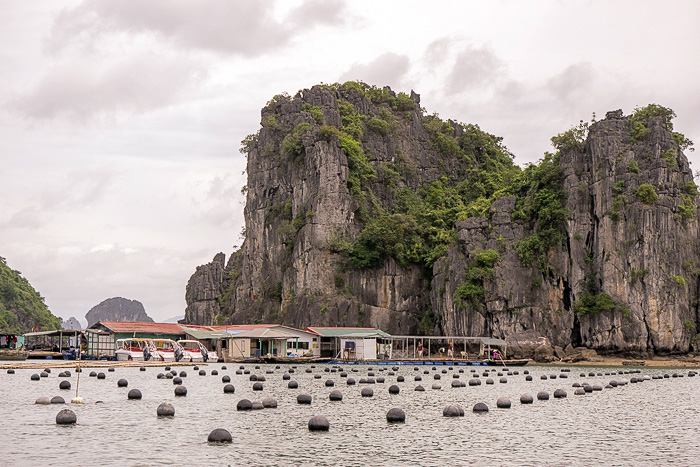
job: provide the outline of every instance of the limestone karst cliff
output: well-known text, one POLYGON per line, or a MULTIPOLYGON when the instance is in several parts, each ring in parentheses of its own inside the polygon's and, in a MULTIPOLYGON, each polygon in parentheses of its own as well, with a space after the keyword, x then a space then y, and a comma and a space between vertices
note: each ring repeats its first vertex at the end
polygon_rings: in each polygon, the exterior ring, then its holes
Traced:
POLYGON ((100 321, 135 322, 153 322, 153 319, 148 316, 142 303, 136 300, 132 300, 120 297, 114 297, 105 300, 91 308, 86 314, 87 326, 90 327, 100 321))
POLYGON ((583 346, 603 351, 675 353, 688 351, 695 338, 698 319, 697 189, 683 151, 690 142, 672 129, 672 111, 653 104, 625 117, 621 111, 609 112, 604 120, 577 127, 552 138, 557 151, 525 170, 516 166, 500 139, 473 125, 461 124, 424 113, 417 94, 408 95, 355 83, 307 88, 293 97, 277 96, 262 111, 262 129, 244 141, 248 159, 245 243, 227 261, 220 252, 211 263, 198 267, 187 286, 185 322, 198 324, 260 322, 278 322, 290 325, 376 326, 395 334, 491 335, 496 337, 539 336, 552 347, 583 346))

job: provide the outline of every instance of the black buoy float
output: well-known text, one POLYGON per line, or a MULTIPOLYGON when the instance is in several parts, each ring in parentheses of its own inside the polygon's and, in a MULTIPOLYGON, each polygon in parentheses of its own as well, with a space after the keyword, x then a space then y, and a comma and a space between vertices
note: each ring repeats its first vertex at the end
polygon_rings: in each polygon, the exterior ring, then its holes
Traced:
POLYGON ((103 381, 106 377, 106 376, 103 372, 99 372, 97 375, 97 379, 102 379, 103 381))
POLYGON ((140 390, 138 389, 131 389, 127 395, 128 399, 139 400, 142 398, 142 394, 140 390))
POLYGON ((388 388, 388 392, 391 394, 399 394, 400 390, 400 388, 396 385, 392 385, 388 388))
POLYGON ((57 414, 56 419, 56 424, 63 425, 69 425, 77 423, 77 417, 75 413, 69 409, 63 409, 57 414))
POLYGON ((201 376, 205 376, 206 375, 206 371, 202 369, 203 370, 199 370, 198 374, 201 376))
POLYGON ((128 381, 125 379, 119 379, 117 383, 117 386, 120 387, 127 387, 128 385, 128 381))
POLYGON ((537 394, 537 399, 540 400, 549 400, 549 395, 546 391, 542 391, 537 394))
POLYGON ((397 378, 397 382, 404 382, 405 380, 404 376, 400 375, 397 378))
POLYGON ((473 407, 473 412, 478 413, 484 413, 489 411, 488 406, 484 403, 481 402, 476 404, 473 407))
POLYGON ((525 378, 526 381, 533 381, 533 377, 531 375, 527 375, 525 378))
POLYGON ((140 367, 139 370, 142 371, 146 371, 146 368, 144 367, 140 367))
POLYGON ((226 375, 225 374, 222 378, 222 383, 229 383, 231 379, 230 380, 230 376, 226 375))
POLYGON ((109 369, 108 367, 108 372, 115 372, 115 368, 111 367, 109 369))
POLYGON ((237 404, 237 410, 240 411, 245 411, 252 410, 252 403, 250 400, 246 399, 241 399, 237 404))
POLYGON ((187 377, 187 373, 185 371, 181 371, 179 374, 180 377, 182 378, 187 377))
POLYGON ((226 394, 231 394, 235 393, 235 387, 231 384, 226 384, 223 389, 223 392, 226 394))
POLYGON ((333 390, 329 395, 329 400, 334 401, 341 401, 343 397, 341 392, 337 390, 333 390))
POLYGON ((364 397, 373 397, 373 390, 370 388, 366 387, 361 390, 361 396, 364 397))
POLYGON ((60 396, 54 396, 50 401, 51 404, 65 404, 65 400, 60 396))
POLYGON ((173 384, 175 385, 179 385, 183 383, 183 381, 181 377, 174 377, 173 380, 173 384))
POLYGON ((277 400, 271 397, 266 397, 268 398, 263 399, 262 404, 264 408, 277 408, 278 405, 277 400))
POLYGON ((454 405, 447 405, 443 410, 443 416, 446 417, 459 417, 460 415, 460 410, 458 406, 454 405))
POLYGON ((175 414, 175 410, 171 403, 164 402, 159 405, 157 409, 157 416, 160 417, 173 417, 175 414))
POLYGON ((291 375, 287 373, 285 373, 284 375, 283 373, 282 379, 285 380, 289 380, 291 379, 291 375))
POLYGON ((298 404, 302 404, 307 405, 311 404, 312 400, 312 399, 311 395, 304 393, 305 394, 300 394, 297 396, 297 400, 298 404))
POLYGON ((320 416, 315 416, 310 419, 308 423, 308 427, 309 431, 329 431, 329 423, 326 417, 318 415, 320 416))
POLYGON ((262 410, 264 409, 264 405, 260 402, 259 401, 256 401, 252 402, 252 410, 262 410))
POLYGON ((392 423, 404 423, 406 418, 404 411, 398 408, 392 408, 387 412, 386 416, 387 422, 392 423))
POLYGON ((40 397, 36 399, 35 404, 44 405, 49 405, 51 402, 49 398, 47 397, 40 397))
POLYGON ((66 390, 67 390, 71 389, 71 385, 70 381, 64 380, 59 383, 59 389, 66 390))
POLYGON ((32 374, 30 378, 33 381, 40 380, 40 375, 38 374, 32 374))
POLYGON ((333 387, 334 385, 334 381, 329 379, 325 381, 325 386, 328 387, 333 387))
POLYGON ((218 375, 218 371, 216 370, 212 370, 211 373, 211 375, 215 376, 218 375))
POLYGON ((502 397, 497 400, 497 407, 500 408, 510 408, 511 406, 511 400, 506 397, 502 397))
POLYGON ((346 382, 347 385, 355 385, 356 383, 354 379, 352 378, 348 378, 346 382))
POLYGON ((534 400, 532 395, 530 394, 523 394, 520 396, 520 400, 521 404, 532 404, 534 400))
POLYGON ((567 394, 565 390, 563 389, 556 389, 553 394, 554 398, 566 398, 567 396, 567 394))
POLYGON ((254 383, 253 388, 252 386, 253 391, 262 391, 263 389, 263 384, 259 382, 255 382, 257 383, 254 383))
POLYGON ((185 386, 177 386, 174 391, 175 396, 182 397, 186 396, 187 394, 187 390, 185 386))
POLYGON ((290 389, 294 389, 298 388, 298 383, 295 381, 293 380, 288 383, 288 388, 290 389))
POLYGON ((49 373, 45 371, 44 371, 40 373, 40 378, 41 376, 43 378, 48 377, 49 373))
POLYGON ((425 390, 423 386, 421 385, 419 385, 415 387, 414 391, 420 392, 424 392, 425 390))
POLYGON ((586 393, 584 389, 583 388, 579 388, 575 390, 574 394, 577 395, 585 395, 586 393))
POLYGON ((232 437, 230 433, 226 430, 221 428, 218 428, 209 433, 208 438, 208 443, 220 443, 225 444, 232 443, 232 437))
POLYGON ((7 374, 15 374, 15 370, 13 369, 8 369, 7 372, 7 374))

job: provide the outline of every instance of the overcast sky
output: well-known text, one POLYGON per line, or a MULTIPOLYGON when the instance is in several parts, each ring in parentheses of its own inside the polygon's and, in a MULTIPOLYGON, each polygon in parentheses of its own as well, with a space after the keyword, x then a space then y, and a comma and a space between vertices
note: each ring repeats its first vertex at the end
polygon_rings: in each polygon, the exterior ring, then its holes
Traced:
POLYGON ((700 3, 695 1, 405 1, 353 1, 111 0, 3 0, 0 10, 0 254, 41 292, 54 315, 83 318, 88 309, 105 299, 118 296, 141 301, 156 322, 184 313, 185 284, 197 266, 210 261, 219 250, 229 255, 241 239, 245 159, 238 151, 242 139, 259 128, 260 110, 274 94, 353 79, 421 95, 421 106, 446 118, 477 124, 484 130, 501 136, 520 164, 539 159, 550 147, 549 138, 579 122, 621 107, 628 114, 636 107, 655 102, 676 110, 675 128, 700 144, 700 3))

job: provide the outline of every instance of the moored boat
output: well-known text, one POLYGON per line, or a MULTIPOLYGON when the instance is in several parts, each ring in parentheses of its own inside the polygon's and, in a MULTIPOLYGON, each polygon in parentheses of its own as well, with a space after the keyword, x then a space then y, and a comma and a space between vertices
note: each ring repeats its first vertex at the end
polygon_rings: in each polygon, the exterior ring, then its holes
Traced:
POLYGON ((154 345, 150 339, 138 338, 128 338, 126 339, 118 339, 116 343, 117 349, 115 353, 117 361, 146 361, 155 356, 152 351, 154 345))
POLYGON ((210 351, 200 342, 196 340, 178 340, 177 343, 182 347, 183 353, 182 361, 197 362, 218 362, 218 357, 215 351, 210 351))
POLYGON ((153 359, 168 362, 177 362, 181 361, 184 355, 182 347, 175 341, 170 339, 153 339, 152 342, 154 346, 152 349, 153 359))
POLYGON ((499 359, 497 360, 486 360, 485 363, 489 366, 525 366, 530 361, 527 359, 499 359))

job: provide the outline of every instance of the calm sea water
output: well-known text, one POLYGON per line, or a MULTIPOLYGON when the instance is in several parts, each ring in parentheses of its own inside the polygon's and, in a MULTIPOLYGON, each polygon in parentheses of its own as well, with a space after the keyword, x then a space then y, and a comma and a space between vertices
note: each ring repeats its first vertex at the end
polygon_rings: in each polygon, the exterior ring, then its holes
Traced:
MULTIPOLYGON (((69 378, 58 378, 59 368, 38 382, 29 379, 36 370, 17 370, 15 375, 0 372, 0 385, 4 390, 0 402, 0 456, 4 465, 292 465, 669 465, 700 465, 700 377, 687 377, 688 369, 642 369, 642 375, 682 373, 686 377, 647 381, 575 397, 573 382, 607 385, 611 379, 628 380, 634 375, 579 377, 579 373, 620 371, 624 368, 572 367, 567 379, 540 379, 541 375, 561 374, 559 368, 531 366, 517 369, 521 374, 508 376, 505 385, 494 372, 495 384, 452 389, 453 373, 466 382, 472 377, 471 367, 455 367, 442 375, 445 366, 426 367, 401 366, 395 376, 387 376, 392 367, 372 365, 376 377, 385 377, 386 383, 349 386, 339 373, 323 372, 328 365, 316 365, 312 374, 305 373, 307 366, 299 365, 292 377, 300 387, 291 391, 281 377, 288 367, 244 365, 254 374, 265 375, 264 391, 253 391, 249 375, 236 375, 237 364, 200 365, 208 374, 202 377, 190 367, 173 367, 188 374, 183 383, 188 391, 187 397, 175 397, 173 380, 155 378, 164 368, 119 368, 107 374, 105 381, 88 376, 90 368, 81 373, 80 390, 85 405, 34 405, 37 397, 61 395, 67 402, 75 394, 76 372, 69 378), (236 404, 241 398, 258 401, 270 396, 277 399, 279 408, 237 413, 236 404), (207 436, 214 428, 226 428, 235 440, 231 445, 208 445, 207 436), (314 415, 325 415, 331 424, 329 433, 308 432, 307 421, 314 415), (77 412, 78 422, 75 426, 56 426, 55 415, 66 406, 77 412), (550 400, 522 406, 518 400, 523 392, 535 395, 540 391, 550 392, 550 400), (405 410, 407 423, 388 425, 384 414, 394 406, 405 410), (157 418, 156 409, 161 402, 171 402, 177 410, 174 419, 157 418), (458 403, 467 411, 463 418, 442 417, 444 406, 458 403), (222 375, 230 375, 236 394, 223 394, 222 375), (487 403, 491 412, 477 415, 470 410, 477 401, 487 403), (302 392, 313 395, 312 405, 298 405, 295 397, 302 392), (335 388, 343 393, 343 402, 329 402, 328 395, 335 388), (141 400, 127 400, 127 392, 136 387, 144 394, 141 400), (498 397, 511 398, 511 409, 496 409, 498 397), (564 388, 569 396, 562 400, 551 397, 555 389, 564 388), (369 386, 375 391, 373 398, 361 398, 361 388, 369 386), (61 379, 71 380, 72 391, 58 389, 61 379), (388 394, 390 384, 400 385, 400 395, 388 394), (129 380, 128 388, 117 388, 120 377, 129 380), (526 383, 523 369, 529 370, 534 380, 526 383), (404 375, 406 382, 396 383, 397 375, 404 375), (441 383, 442 390, 430 389, 434 383, 441 383), (335 387, 324 386, 328 379, 335 381, 335 387), (413 391, 420 383, 426 392, 413 391), (218 376, 209 375, 212 369, 220 371, 218 376)), ((369 365, 342 366, 357 381, 368 377, 369 365)), ((491 368, 476 367, 479 374, 491 368)))

